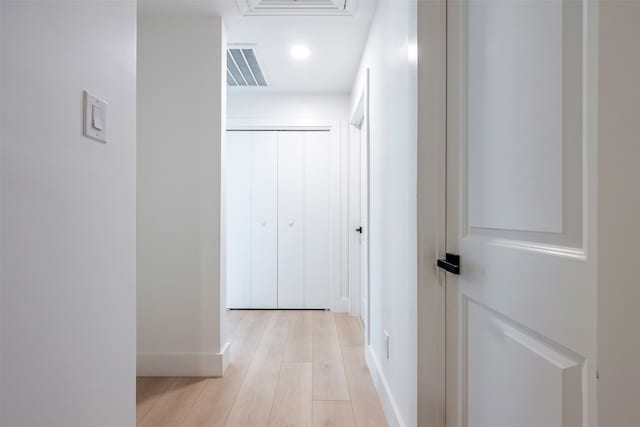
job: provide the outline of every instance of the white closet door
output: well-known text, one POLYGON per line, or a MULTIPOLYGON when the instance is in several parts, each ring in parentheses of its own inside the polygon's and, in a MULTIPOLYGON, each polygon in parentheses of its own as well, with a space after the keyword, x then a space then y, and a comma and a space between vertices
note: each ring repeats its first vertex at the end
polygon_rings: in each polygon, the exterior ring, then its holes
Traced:
POLYGON ((227 254, 228 258, 227 269, 227 308, 247 308, 251 306, 250 296, 251 272, 247 267, 251 251, 251 229, 249 225, 251 221, 251 135, 247 132, 228 132, 226 157, 227 161, 226 193, 227 197, 227 254))
POLYGON ((304 173, 304 308, 326 309, 330 307, 330 247, 329 206, 329 155, 330 149, 328 132, 305 132, 304 173))
POLYGON ((304 225, 303 221, 304 161, 304 132, 278 132, 278 308, 304 308, 303 280, 304 225))
POLYGON ((252 234, 251 255, 251 306, 255 308, 277 308, 277 261, 278 257, 277 232, 277 136, 276 132, 268 132, 252 132, 251 174, 252 190, 252 220, 250 225, 252 234))

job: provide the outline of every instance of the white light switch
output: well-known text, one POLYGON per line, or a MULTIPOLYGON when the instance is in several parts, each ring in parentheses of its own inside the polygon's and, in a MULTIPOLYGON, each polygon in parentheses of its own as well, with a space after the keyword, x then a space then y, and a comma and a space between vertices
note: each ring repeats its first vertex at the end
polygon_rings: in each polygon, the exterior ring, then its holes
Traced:
POLYGON ((107 103, 85 91, 83 92, 84 114, 84 121, 83 132, 84 136, 88 137, 101 142, 106 143, 107 141, 107 103))
POLYGON ((92 105, 92 127, 96 130, 103 130, 103 113, 102 109, 98 106, 96 105, 92 105))

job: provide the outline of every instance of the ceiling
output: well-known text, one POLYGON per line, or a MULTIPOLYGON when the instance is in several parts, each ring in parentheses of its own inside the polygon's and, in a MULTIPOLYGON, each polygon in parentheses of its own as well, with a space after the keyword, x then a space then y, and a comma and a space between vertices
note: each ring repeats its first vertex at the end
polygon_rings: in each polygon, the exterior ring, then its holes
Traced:
POLYGON ((350 92, 366 41, 376 4, 376 0, 357 0, 350 15, 310 15, 268 16, 242 15, 237 0, 182 1, 160 2, 149 0, 141 2, 140 13, 150 13, 223 16, 227 27, 228 44, 254 44, 268 84, 268 88, 230 88, 230 91, 313 92, 350 92), (312 54, 306 60, 295 60, 290 53, 291 46, 301 44, 307 46, 312 54))

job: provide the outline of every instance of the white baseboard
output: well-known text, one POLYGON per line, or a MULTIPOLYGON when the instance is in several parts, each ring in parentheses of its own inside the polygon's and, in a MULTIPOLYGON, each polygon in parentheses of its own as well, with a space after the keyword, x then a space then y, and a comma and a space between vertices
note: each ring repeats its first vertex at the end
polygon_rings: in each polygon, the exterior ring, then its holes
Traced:
POLYGON ((396 401, 392 393, 387 380, 382 370, 378 359, 371 346, 366 346, 365 356, 366 362, 382 405, 389 426, 394 427, 405 427, 406 425, 402 418, 396 401))
POLYGON ((221 352, 217 354, 221 355, 221 375, 218 376, 223 376, 229 364, 230 358, 230 349, 231 345, 230 342, 226 342, 222 348, 221 352))
POLYGON ((227 342, 220 353, 139 353, 137 356, 137 376, 179 376, 202 377, 219 377, 223 376, 229 363, 230 343, 227 342))

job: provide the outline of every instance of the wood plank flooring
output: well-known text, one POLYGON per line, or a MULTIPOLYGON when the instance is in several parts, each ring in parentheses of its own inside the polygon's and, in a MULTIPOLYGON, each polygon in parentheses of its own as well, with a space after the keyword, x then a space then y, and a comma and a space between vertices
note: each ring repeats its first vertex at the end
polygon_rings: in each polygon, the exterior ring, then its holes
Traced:
POLYGON ((231 345, 230 364, 223 378, 139 377, 137 381, 137 425, 159 427, 207 427, 214 426, 265 427, 329 427, 374 427, 387 425, 379 400, 364 359, 363 329, 359 319, 348 315, 321 311, 235 311, 227 311, 227 321, 231 345))

